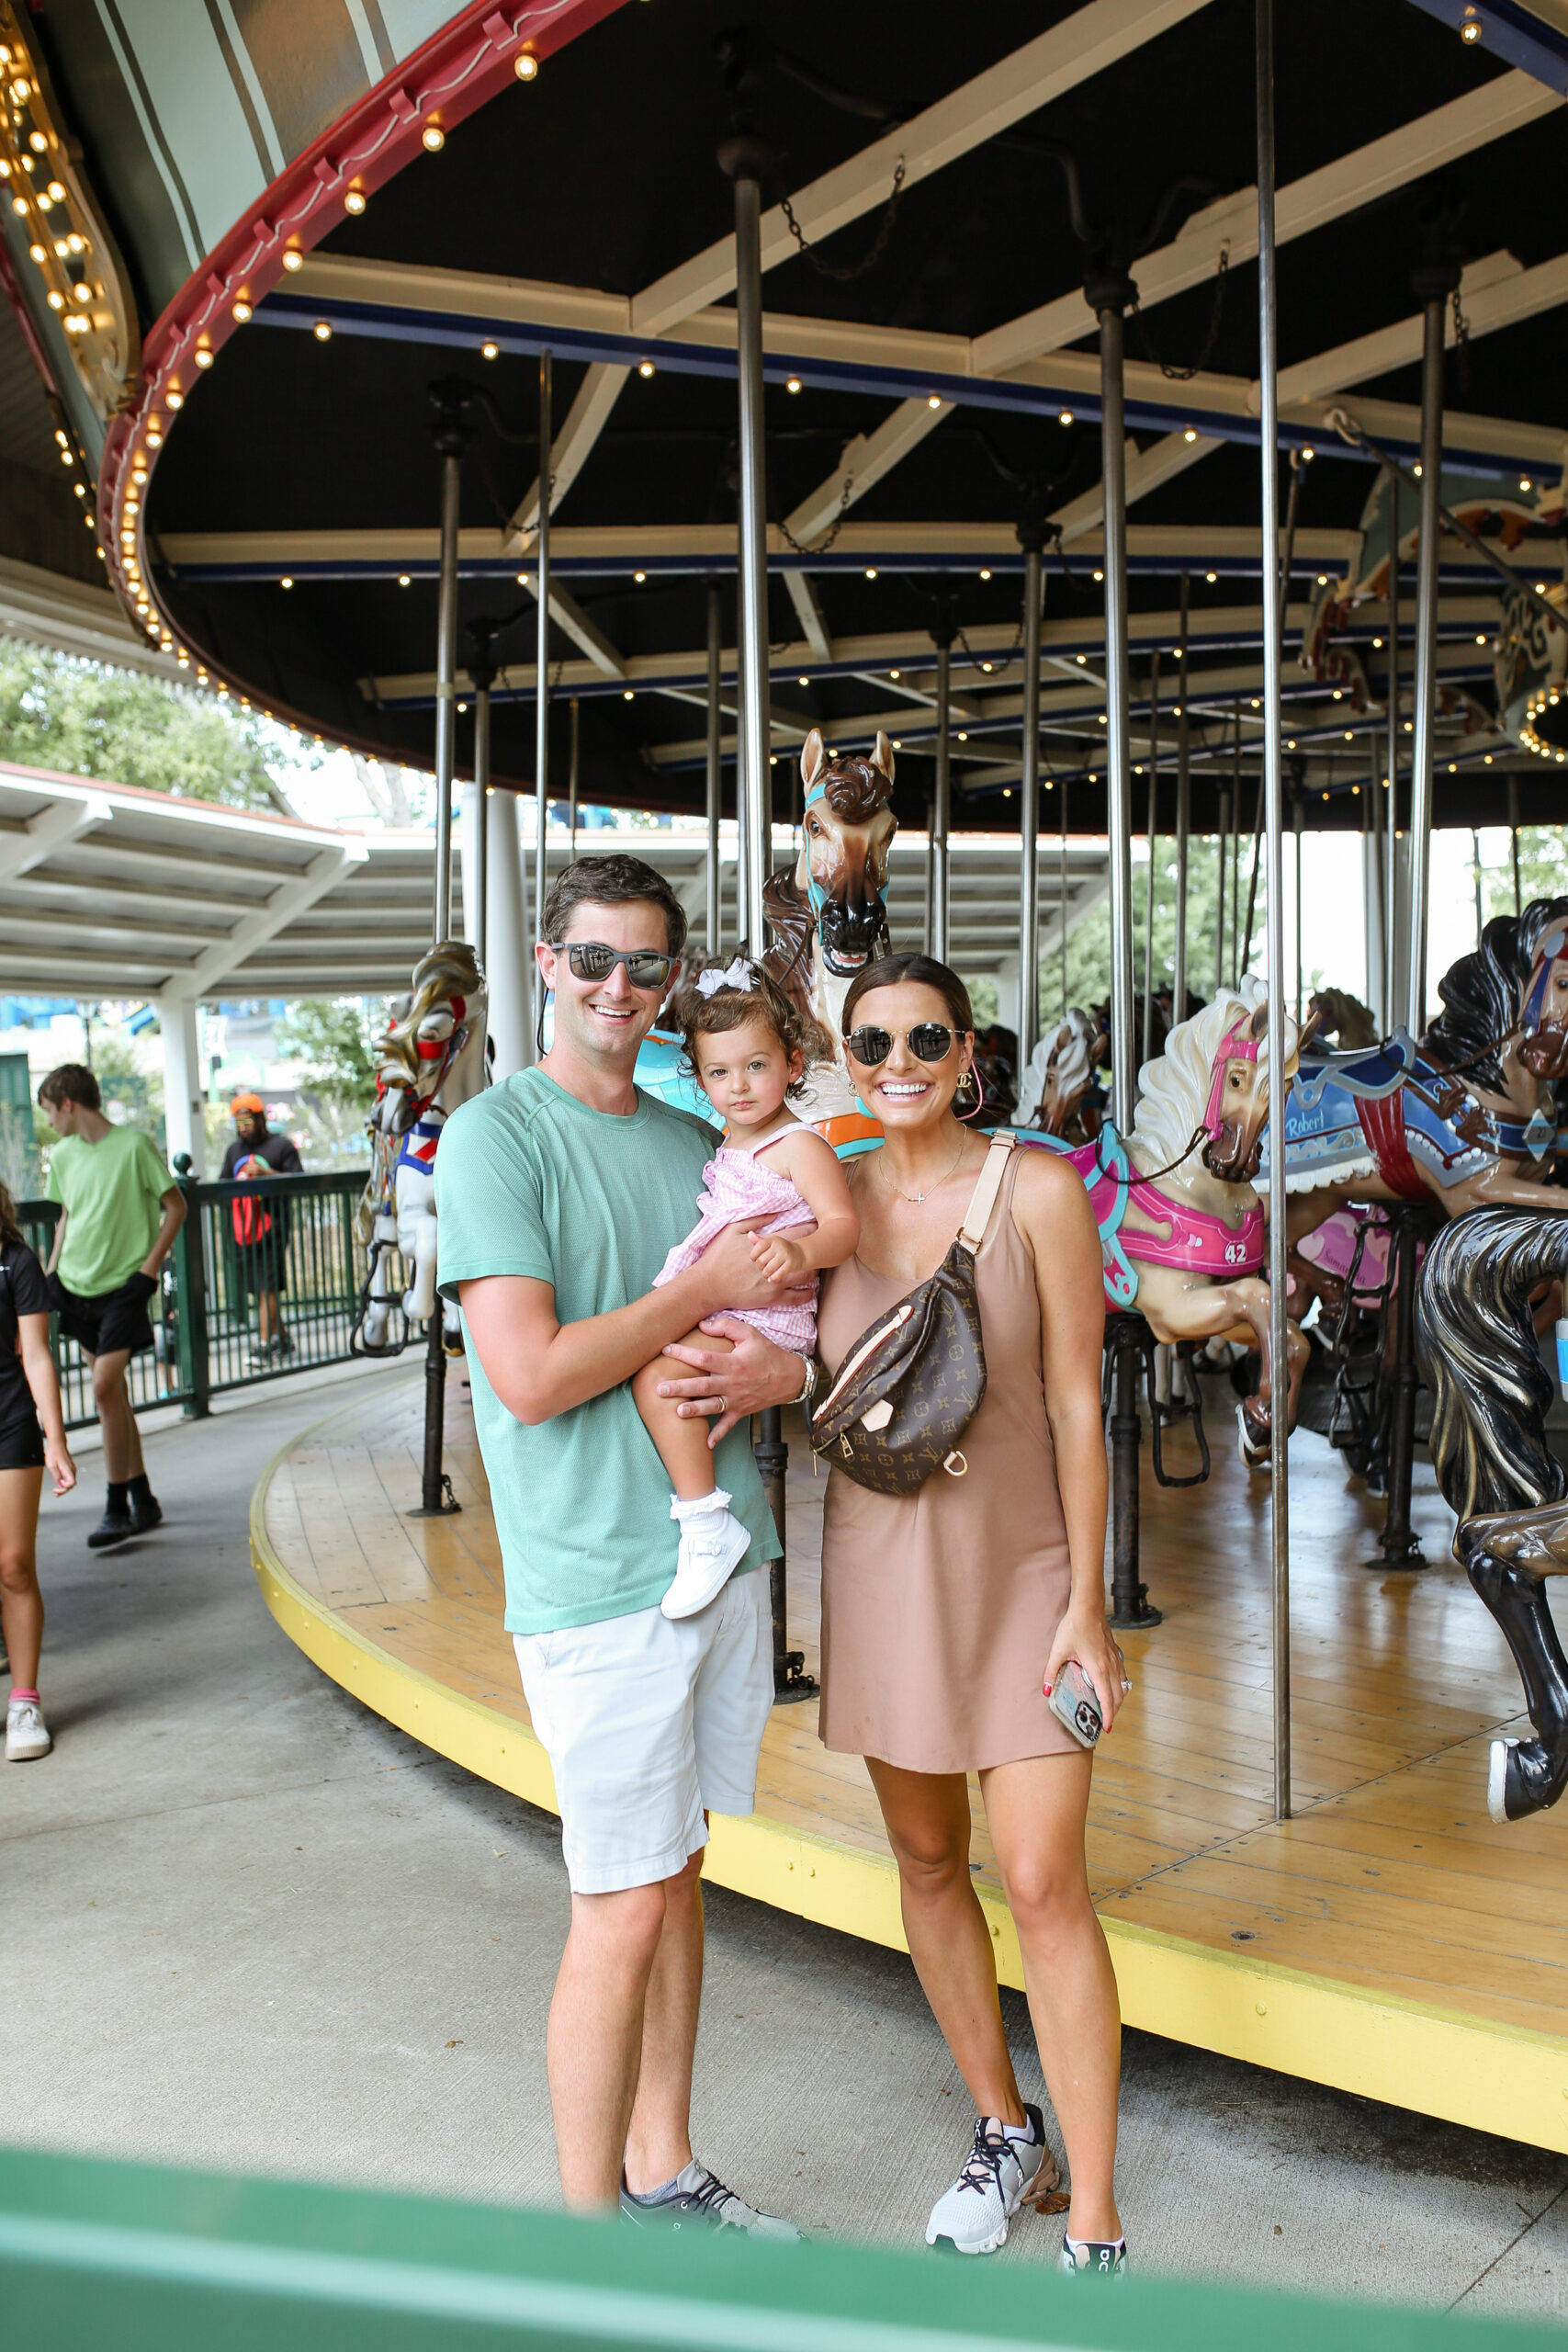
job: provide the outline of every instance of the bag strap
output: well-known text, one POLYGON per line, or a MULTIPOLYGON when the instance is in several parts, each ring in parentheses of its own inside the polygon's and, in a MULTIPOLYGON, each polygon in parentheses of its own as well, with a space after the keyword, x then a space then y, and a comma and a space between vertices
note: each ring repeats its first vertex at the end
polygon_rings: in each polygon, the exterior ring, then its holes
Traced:
POLYGON ((957 1237, 974 1256, 983 1242, 1012 1148, 1010 1141, 1001 1137, 994 1137, 973 1192, 968 1210, 957 1237))

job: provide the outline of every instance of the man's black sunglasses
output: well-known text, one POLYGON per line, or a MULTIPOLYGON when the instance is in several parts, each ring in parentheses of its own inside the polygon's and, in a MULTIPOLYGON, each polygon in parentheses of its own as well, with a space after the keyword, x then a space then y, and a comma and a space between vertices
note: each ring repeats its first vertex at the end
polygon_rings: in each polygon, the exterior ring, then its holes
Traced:
MULTIPOLYGON (((919 1023, 906 1033, 906 1042, 911 1054, 921 1062, 933 1065, 944 1059, 952 1049, 957 1034, 950 1027, 932 1023, 919 1023)), ((858 1028, 845 1039, 849 1053, 863 1066, 872 1069, 885 1062, 892 1052, 895 1040, 893 1034, 881 1027, 868 1025, 858 1028)))
POLYGON ((579 981, 594 982, 607 978, 617 963, 624 965, 630 986, 644 990, 664 987, 678 960, 675 956, 653 951, 617 951, 603 942, 549 942, 558 954, 564 944, 570 971, 579 981))

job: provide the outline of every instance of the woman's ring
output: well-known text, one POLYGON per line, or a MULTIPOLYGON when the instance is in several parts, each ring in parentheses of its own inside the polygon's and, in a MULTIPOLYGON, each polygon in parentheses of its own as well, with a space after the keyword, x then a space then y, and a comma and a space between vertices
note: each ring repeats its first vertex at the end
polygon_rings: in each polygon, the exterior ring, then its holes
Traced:
POLYGON ((1123 1694, 1130 1693, 1134 1686, 1130 1680, 1123 1677, 1121 1681, 1121 1689, 1123 1694))

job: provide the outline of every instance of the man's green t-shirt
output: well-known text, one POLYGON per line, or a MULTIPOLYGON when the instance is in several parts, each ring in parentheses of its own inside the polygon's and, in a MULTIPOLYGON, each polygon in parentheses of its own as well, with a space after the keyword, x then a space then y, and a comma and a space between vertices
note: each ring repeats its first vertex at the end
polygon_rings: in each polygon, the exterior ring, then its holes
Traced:
MULTIPOLYGON (((490 1275, 526 1276, 551 1283, 561 1324, 610 1313, 647 1295, 669 1251, 695 1225, 703 1170, 718 1139, 701 1121, 639 1093, 631 1115, 604 1115, 581 1103, 539 1069, 527 1069, 458 1108, 444 1129, 435 1163, 439 1288, 454 1299, 458 1283, 490 1275)), ((467 1346, 474 1414, 504 1563, 507 1631, 533 1634, 604 1621, 658 1604, 674 1577, 679 1532, 670 1516, 670 1481, 625 1384, 533 1428, 519 1422, 496 1397, 470 1341, 467 1346)), ((716 1449, 715 1476, 754 1539, 738 1574, 778 1555, 780 1547, 743 1423, 716 1449)))
POLYGON ((121 1287, 141 1266, 160 1229, 162 1196, 175 1187, 175 1180, 156 1148, 141 1130, 119 1125, 94 1143, 80 1136, 62 1136, 51 1149, 47 1182, 47 1197, 64 1205, 68 1218, 61 1255, 54 1269, 64 1287, 79 1296, 96 1297, 121 1287))

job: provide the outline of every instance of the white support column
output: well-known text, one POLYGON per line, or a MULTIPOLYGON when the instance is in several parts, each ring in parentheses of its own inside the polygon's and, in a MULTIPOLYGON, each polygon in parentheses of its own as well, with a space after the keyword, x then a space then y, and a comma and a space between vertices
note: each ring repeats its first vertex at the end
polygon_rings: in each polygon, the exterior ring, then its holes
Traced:
POLYGON ((1010 952, 998 959, 995 976, 998 997, 997 1019, 999 1025, 1021 1035, 1021 958, 1017 952, 1010 952))
MULTIPOLYGON (((526 1066, 533 1058, 530 1043, 532 975, 534 967, 532 927, 525 910, 517 796, 509 790, 492 789, 484 801, 488 816, 488 901, 486 910, 487 978, 489 989, 489 1030, 494 1048, 493 1076, 497 1082, 526 1066)), ((470 893, 476 887, 476 797, 471 785, 464 789, 461 853, 465 907, 473 903, 470 893)))
POLYGON ((158 1003, 164 1075, 164 1113, 167 1156, 172 1165, 177 1154, 189 1153, 193 1173, 198 1180, 207 1176, 205 1131, 199 1050, 199 1002, 192 997, 159 998, 158 1003))

